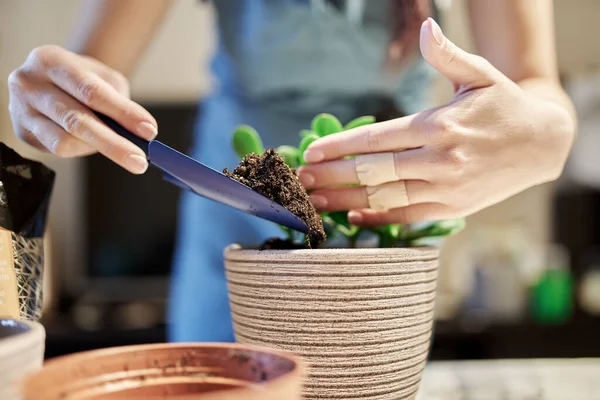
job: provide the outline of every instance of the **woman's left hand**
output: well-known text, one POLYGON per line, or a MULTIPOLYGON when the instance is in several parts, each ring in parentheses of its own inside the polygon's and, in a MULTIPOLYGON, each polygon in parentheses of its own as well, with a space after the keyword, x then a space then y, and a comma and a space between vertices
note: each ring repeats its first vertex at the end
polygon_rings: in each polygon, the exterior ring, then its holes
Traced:
POLYGON ((308 164, 299 170, 299 179, 311 193, 314 205, 321 211, 351 210, 348 216, 351 223, 365 226, 463 217, 503 200, 530 187, 557 179, 561 174, 573 141, 575 126, 572 116, 564 107, 526 92, 483 58, 463 51, 445 37, 436 23, 429 18, 421 28, 420 49, 426 61, 453 82, 455 91, 454 98, 449 104, 406 117, 364 126, 317 140, 304 152, 308 164), (387 158, 388 170, 377 169, 386 164, 370 163, 365 155, 375 153, 387 158), (357 159, 368 162, 357 171, 357 159), (374 177, 381 181, 372 185, 366 180, 374 177), (356 158, 346 158, 354 155, 361 155, 356 158))

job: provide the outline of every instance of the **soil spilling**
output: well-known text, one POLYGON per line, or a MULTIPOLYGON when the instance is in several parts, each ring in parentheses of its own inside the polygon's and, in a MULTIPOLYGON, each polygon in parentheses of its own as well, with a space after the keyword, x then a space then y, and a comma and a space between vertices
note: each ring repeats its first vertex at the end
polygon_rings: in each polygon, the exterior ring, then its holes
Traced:
MULTIPOLYGON (((321 217, 312 204, 306 191, 300 182, 294 170, 290 169, 279 154, 274 149, 268 148, 263 155, 251 154, 247 155, 231 173, 226 167, 222 173, 242 183, 286 208, 305 222, 309 229, 307 240, 311 245, 318 246, 326 237, 321 217)), ((283 242, 271 239, 263 245, 262 249, 288 248, 292 244, 283 242)))

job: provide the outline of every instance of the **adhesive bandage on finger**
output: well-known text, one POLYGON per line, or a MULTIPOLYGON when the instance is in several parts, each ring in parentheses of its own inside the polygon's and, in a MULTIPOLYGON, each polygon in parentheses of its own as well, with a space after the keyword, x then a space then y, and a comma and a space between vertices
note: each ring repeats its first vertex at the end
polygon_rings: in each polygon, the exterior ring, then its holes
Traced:
POLYGON ((366 154, 355 157, 355 167, 357 175, 362 186, 375 186, 390 182, 398 181, 395 166, 394 153, 389 152, 387 153, 382 153, 366 154))
POLYGON ((395 208, 404 207, 409 205, 409 201, 406 186, 404 181, 395 181, 397 182, 386 183, 378 186, 366 187, 369 205, 370 208, 376 210, 387 210, 395 208))

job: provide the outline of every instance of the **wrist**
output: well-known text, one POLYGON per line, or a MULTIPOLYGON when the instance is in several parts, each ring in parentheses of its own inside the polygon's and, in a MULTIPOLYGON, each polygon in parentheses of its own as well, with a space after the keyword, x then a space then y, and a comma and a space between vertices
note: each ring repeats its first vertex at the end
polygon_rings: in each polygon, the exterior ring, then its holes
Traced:
POLYGON ((542 109, 540 116, 543 123, 539 136, 541 140, 548 141, 552 144, 549 154, 550 162, 548 171, 548 181, 553 181, 559 178, 563 171, 572 148, 573 143, 576 136, 577 125, 574 113, 562 104, 555 101, 549 100, 537 99, 542 109))
POLYGON ((577 128, 577 118, 575 108, 570 98, 558 82, 552 79, 538 77, 521 80, 518 84, 525 94, 531 101, 531 115, 535 117, 532 123, 538 128, 534 130, 542 142, 539 148, 544 157, 544 170, 540 171, 545 181, 554 181, 562 174, 576 136, 577 128))
POLYGON ((560 83, 554 80, 545 78, 528 78, 518 82, 518 84, 525 93, 542 101, 543 102, 547 102, 560 107, 569 114, 570 121, 562 121, 571 125, 570 129, 574 137, 576 135, 577 127, 577 116, 575 108, 570 98, 563 88, 560 83))

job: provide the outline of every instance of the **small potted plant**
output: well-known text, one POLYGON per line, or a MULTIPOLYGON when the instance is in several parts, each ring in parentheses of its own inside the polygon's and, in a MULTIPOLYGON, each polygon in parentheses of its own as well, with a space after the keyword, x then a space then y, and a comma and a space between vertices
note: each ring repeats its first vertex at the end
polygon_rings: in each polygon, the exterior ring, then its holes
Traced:
POLYGON ((322 213, 318 219, 328 238, 323 243, 319 227, 314 227, 314 207, 306 205, 293 209, 287 206, 291 200, 308 203, 308 196, 295 175, 295 169, 304 164, 303 153, 310 144, 321 137, 375 122, 375 118, 368 116, 357 118, 344 126, 331 114, 320 114, 313 119, 310 129, 301 131, 299 147, 283 146, 276 149, 264 149, 259 134, 249 126, 239 126, 233 134, 233 146, 243 162, 230 175, 279 202, 304 219, 312 230, 307 240, 283 227, 284 238, 271 239, 258 248, 242 248, 238 243, 229 246, 224 253, 234 331, 238 342, 287 350, 301 355, 311 365, 304 389, 305 398, 341 398, 413 399, 416 395, 424 366, 427 360, 432 330, 439 250, 439 242, 432 245, 432 240, 455 234, 465 226, 462 219, 407 225, 396 224, 365 229, 349 224, 346 212, 322 213), (283 174, 283 161, 291 177, 284 183, 284 196, 278 196, 272 186, 256 184, 254 170, 261 168, 283 174))

